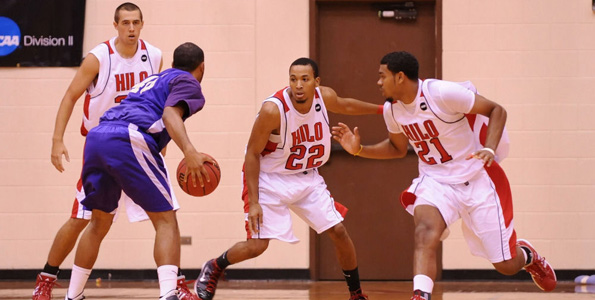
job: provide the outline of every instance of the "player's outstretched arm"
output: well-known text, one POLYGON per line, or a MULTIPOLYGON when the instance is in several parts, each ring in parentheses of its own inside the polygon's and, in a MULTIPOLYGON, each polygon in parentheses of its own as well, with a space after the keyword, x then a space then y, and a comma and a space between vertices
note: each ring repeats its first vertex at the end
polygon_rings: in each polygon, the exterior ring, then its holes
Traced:
POLYGON ((245 158, 245 177, 248 190, 249 208, 248 216, 249 226, 252 233, 259 233, 259 226, 263 221, 263 214, 261 206, 259 204, 259 196, 258 192, 259 188, 260 160, 261 153, 265 150, 270 134, 274 133, 279 134, 280 120, 280 112, 275 103, 269 102, 265 102, 262 106, 255 120, 247 146, 245 158))
POLYGON ((345 98, 339 97, 335 91, 331 87, 321 86, 320 88, 325 105, 328 110, 332 112, 341 114, 350 115, 380 114, 382 113, 382 105, 378 105, 352 98, 345 98))
POLYGON ((185 157, 188 175, 185 178, 186 181, 188 177, 192 178, 192 183, 196 188, 197 184, 196 178, 197 178, 201 187, 204 187, 204 183, 201 176, 197 175, 202 174, 209 182, 210 179, 207 171, 203 165, 205 161, 209 161, 214 164, 217 163, 208 156, 197 151, 190 141, 183 121, 183 117, 186 112, 185 103, 165 107, 162 118, 168 133, 172 139, 183 152, 185 157))
POLYGON ((339 122, 338 125, 332 127, 332 134, 334 139, 340 143, 347 152, 355 156, 359 156, 367 158, 382 159, 403 158, 407 153, 407 139, 405 135, 401 133, 397 134, 389 133, 389 137, 385 140, 373 145, 367 145, 365 146, 360 143, 360 138, 359 131, 356 126, 352 132, 348 125, 339 122))
POLYGON ((93 81, 99 73, 99 61, 93 54, 89 54, 83 61, 62 99, 57 113, 52 140, 51 161, 55 168, 60 172, 64 171, 62 156, 64 156, 68 162, 69 160, 69 156, 63 140, 65 130, 74 108, 76 101, 79 99, 86 89, 93 81))

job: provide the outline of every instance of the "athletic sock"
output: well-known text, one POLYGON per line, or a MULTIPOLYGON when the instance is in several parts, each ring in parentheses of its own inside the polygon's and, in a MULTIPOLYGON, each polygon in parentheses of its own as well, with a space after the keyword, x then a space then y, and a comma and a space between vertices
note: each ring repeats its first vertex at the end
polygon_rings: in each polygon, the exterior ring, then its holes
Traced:
POLYGON ((431 278, 427 276, 422 274, 419 274, 414 276, 413 281, 413 289, 415 290, 419 290, 426 293, 431 294, 433 290, 434 283, 432 279, 431 278))
POLYGON ((162 265, 157 268, 158 277, 159 281, 160 293, 160 297, 162 297, 171 291, 177 288, 178 267, 174 265, 162 265))
POLYGON ((217 265, 222 269, 224 269, 228 267, 231 263, 228 261, 227 256, 227 252, 229 251, 225 251, 222 255, 217 258, 216 261, 217 265))
POLYGON ((79 267, 80 266, 73 265, 68 289, 67 294, 68 298, 74 299, 82 294, 84 290, 85 285, 87 282, 90 274, 92 270, 79 267))
POLYGON ((532 255, 531 250, 526 247, 520 246, 521 250, 523 250, 523 252, 525 259, 525 266, 529 265, 532 261, 532 255))
POLYGON ((360 289, 360 282, 358 268, 356 267, 355 269, 351 270, 343 270, 343 274, 347 283, 350 292, 354 292, 360 289))
POLYGON ((44 267, 42 272, 45 273, 58 276, 59 271, 59 266, 54 266, 48 265, 50 264, 46 262, 46 263, 44 267))

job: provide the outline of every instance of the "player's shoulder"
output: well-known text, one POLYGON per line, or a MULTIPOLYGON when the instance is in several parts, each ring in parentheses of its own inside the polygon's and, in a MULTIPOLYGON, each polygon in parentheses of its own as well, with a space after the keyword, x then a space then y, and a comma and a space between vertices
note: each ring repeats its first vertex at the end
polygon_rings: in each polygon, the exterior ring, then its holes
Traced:
POLYGON ((319 86, 318 88, 320 91, 322 97, 325 98, 329 98, 336 97, 337 95, 336 91, 330 87, 326 86, 319 86))
POLYGON ((100 43, 95 46, 89 53, 95 55, 99 60, 103 57, 107 57, 108 56, 114 52, 114 47, 113 49, 112 42, 113 38, 108 40, 107 40, 100 43))
POLYGON ((161 49, 153 45, 147 41, 142 39, 139 39, 139 42, 142 44, 144 44, 144 47, 150 52, 156 52, 161 54, 162 53, 161 49))

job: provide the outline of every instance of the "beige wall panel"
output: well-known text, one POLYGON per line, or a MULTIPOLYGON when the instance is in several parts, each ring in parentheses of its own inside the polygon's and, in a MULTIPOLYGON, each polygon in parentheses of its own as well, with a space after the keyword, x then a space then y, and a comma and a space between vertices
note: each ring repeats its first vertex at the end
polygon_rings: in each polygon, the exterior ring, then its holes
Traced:
MULTIPOLYGON (((595 120, 592 116, 595 105, 595 17, 589 0, 505 0, 501 1, 443 0, 443 78, 449 80, 472 80, 483 95, 504 105, 508 111, 508 128, 512 144, 510 156, 503 164, 511 180, 515 203, 515 224, 519 236, 530 240, 555 267, 567 269, 595 269, 595 237, 592 232, 595 209, 591 196, 595 193, 595 120)), ((264 98, 286 85, 288 66, 295 58, 308 55, 308 0, 221 0, 183 1, 145 0, 136 2, 143 10, 145 21, 142 38, 162 49, 165 69, 170 65, 173 49, 182 42, 193 41, 206 51, 206 74, 203 84, 208 106, 187 122, 189 134, 200 150, 215 156, 221 165, 223 177, 217 192, 203 198, 193 198, 174 187, 182 207, 178 214, 182 235, 192 236, 192 245, 182 247, 182 268, 199 268, 204 260, 217 255, 245 237, 242 204, 240 198, 243 155, 254 117, 264 98)), ((55 233, 68 216, 74 194, 73 189, 80 173, 83 138, 79 135, 82 101, 77 104, 64 137, 72 159, 64 173, 57 172, 49 162, 51 134, 59 102, 77 68, 0 68, 0 141, 0 203, 5 209, 0 212, 0 269, 42 268, 55 233)), ((103 246, 96 268, 152 268, 152 229, 149 223, 131 224, 123 216, 114 226, 103 246), (122 247, 123 240, 131 242, 122 247)), ((259 258, 238 264, 235 268, 307 268, 309 264, 309 228, 300 220, 294 219, 296 234, 302 241, 295 246, 274 241, 267 252, 259 258)), ((116 34, 112 25, 114 8, 122 1, 87 0, 84 53, 116 34)), ((451 236, 444 244, 444 269, 489 269, 491 265, 482 259, 471 257, 468 250, 458 223, 453 226, 451 236)), ((182 155, 173 143, 165 160, 173 173, 182 155)), ((72 253, 62 266, 69 269, 74 259, 72 253)))

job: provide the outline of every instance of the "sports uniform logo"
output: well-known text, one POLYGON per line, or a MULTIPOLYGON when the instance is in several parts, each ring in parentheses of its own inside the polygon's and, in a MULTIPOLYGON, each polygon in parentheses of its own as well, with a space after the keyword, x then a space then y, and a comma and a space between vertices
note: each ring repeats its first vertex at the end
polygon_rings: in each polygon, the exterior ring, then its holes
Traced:
POLYGON ((148 58, 147 55, 143 54, 141 57, 141 60, 144 62, 146 62, 148 58))
POLYGON ((420 107, 423 111, 427 110, 427 104, 424 102, 423 101, 420 105, 420 107))
POLYGON ((319 112, 321 109, 321 105, 320 104, 316 104, 315 107, 315 111, 319 112))
POLYGON ((19 26, 11 19, 4 17, 0 17, 0 56, 4 56, 8 55, 14 51, 19 47, 20 43, 21 34, 19 26))

